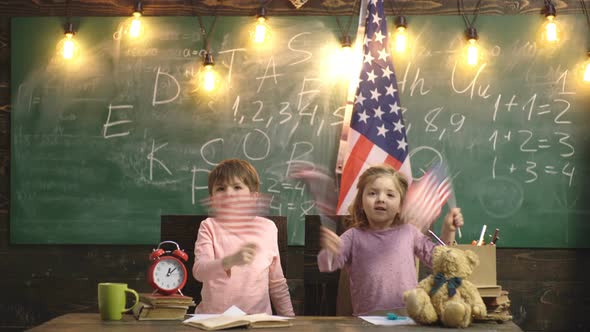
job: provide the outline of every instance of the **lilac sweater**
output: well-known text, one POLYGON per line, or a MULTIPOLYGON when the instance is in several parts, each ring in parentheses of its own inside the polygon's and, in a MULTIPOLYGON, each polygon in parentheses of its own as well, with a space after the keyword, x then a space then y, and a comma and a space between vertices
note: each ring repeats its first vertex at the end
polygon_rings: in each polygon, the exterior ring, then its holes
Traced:
POLYGON ((325 250, 321 250, 317 258, 320 272, 330 272, 343 267, 347 268, 350 276, 350 286, 353 315, 360 315, 379 310, 385 310, 405 307, 403 299, 403 292, 417 286, 417 277, 414 256, 418 257, 426 266, 431 267, 432 251, 436 244, 409 223, 382 230, 364 230, 357 228, 351 228, 341 235, 342 247, 339 255, 334 256, 325 250))

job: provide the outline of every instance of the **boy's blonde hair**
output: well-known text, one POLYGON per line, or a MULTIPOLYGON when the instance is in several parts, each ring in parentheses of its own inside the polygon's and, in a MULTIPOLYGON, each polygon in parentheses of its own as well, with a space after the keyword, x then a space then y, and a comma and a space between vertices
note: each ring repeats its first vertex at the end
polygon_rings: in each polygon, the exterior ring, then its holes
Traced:
MULTIPOLYGON (((387 164, 380 165, 371 167, 364 171, 359 178, 357 185, 357 192, 354 201, 349 207, 349 215, 346 219, 347 228, 357 227, 365 229, 369 227, 369 223, 363 208, 362 203, 363 193, 367 185, 368 185, 378 178, 388 176, 393 179, 400 194, 400 208, 403 204, 408 188, 408 181, 404 175, 396 170, 391 166, 387 164)), ((402 222, 399 213, 395 219, 394 224, 398 224, 402 222)))
POLYGON ((209 195, 212 195, 213 187, 219 183, 229 183, 235 178, 240 179, 248 187, 251 192, 258 192, 259 190, 260 182, 258 174, 255 168, 247 161, 239 159, 228 159, 219 163, 210 173, 208 177, 208 187, 209 195))

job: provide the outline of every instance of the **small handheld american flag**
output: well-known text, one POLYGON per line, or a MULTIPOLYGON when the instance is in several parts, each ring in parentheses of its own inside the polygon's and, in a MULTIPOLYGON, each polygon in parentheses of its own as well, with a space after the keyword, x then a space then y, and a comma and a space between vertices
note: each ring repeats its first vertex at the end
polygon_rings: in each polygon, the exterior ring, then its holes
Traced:
POLYGON ((208 215, 215 218, 218 226, 224 229, 227 234, 232 236, 234 241, 244 242, 244 235, 261 236, 265 232, 266 228, 261 227, 259 223, 253 222, 259 216, 267 216, 269 212, 272 196, 267 194, 255 193, 247 195, 226 196, 224 195, 207 197, 201 200, 202 206, 208 209, 208 215))
POLYGON ((241 220, 247 220, 257 216, 264 216, 268 215, 270 208, 270 204, 272 200, 272 196, 259 193, 254 193, 249 195, 228 196, 212 197, 208 197, 201 200, 202 206, 209 210, 208 214, 218 219, 241 220))
POLYGON ((331 219, 332 216, 336 215, 337 193, 334 180, 327 170, 317 165, 310 168, 309 165, 293 162, 289 177, 291 178, 304 180, 306 184, 305 188, 310 192, 313 198, 317 212, 318 212, 322 226, 326 227, 335 232, 337 231, 337 222, 331 219))
POLYGON ((438 163, 427 172, 420 181, 413 183, 409 188, 402 210, 402 214, 405 220, 415 225, 423 231, 426 231, 440 214, 442 207, 452 194, 452 185, 445 166, 443 163, 438 163))

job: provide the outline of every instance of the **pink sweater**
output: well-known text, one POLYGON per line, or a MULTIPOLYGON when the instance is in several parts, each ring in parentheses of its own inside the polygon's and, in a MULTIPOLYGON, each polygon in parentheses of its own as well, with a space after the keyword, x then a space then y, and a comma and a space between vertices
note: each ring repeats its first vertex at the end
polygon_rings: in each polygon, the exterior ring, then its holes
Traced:
POLYGON ((426 266, 431 267, 432 251, 435 245, 432 241, 412 225, 405 224, 382 230, 363 230, 353 227, 342 234, 342 246, 340 255, 332 256, 327 250, 321 250, 317 259, 320 272, 330 272, 343 267, 348 269, 350 280, 351 301, 354 315, 360 315, 379 310, 386 310, 405 307, 403 299, 403 292, 417 286, 417 276, 414 259, 416 255, 426 266))
POLYGON ((192 271, 195 278, 203 283, 201 294, 202 298, 195 311, 197 313, 222 313, 234 304, 248 314, 263 313, 272 314, 270 299, 278 314, 286 316, 294 316, 287 284, 281 266, 277 240, 278 231, 273 221, 260 217, 256 217, 250 220, 230 221, 218 221, 213 218, 208 218, 201 223, 195 245, 195 261, 192 271), (223 269, 221 261, 225 256, 233 254, 243 245, 254 241, 259 246, 254 261, 250 264, 232 267, 228 272, 223 269))

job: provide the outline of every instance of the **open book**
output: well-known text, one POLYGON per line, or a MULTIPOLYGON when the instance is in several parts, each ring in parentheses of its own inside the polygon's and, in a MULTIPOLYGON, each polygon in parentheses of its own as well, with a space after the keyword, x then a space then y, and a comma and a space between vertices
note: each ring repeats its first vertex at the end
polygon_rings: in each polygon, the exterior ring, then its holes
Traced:
POLYGON ((184 324, 206 330, 219 330, 242 326, 250 328, 288 327, 292 325, 288 318, 277 316, 272 316, 265 313, 261 314, 257 314, 238 316, 219 315, 221 316, 195 320, 193 319, 188 319, 183 322, 184 324))

